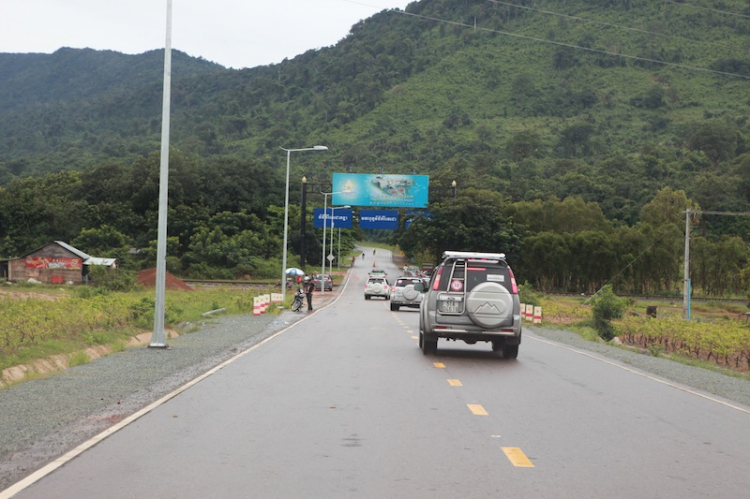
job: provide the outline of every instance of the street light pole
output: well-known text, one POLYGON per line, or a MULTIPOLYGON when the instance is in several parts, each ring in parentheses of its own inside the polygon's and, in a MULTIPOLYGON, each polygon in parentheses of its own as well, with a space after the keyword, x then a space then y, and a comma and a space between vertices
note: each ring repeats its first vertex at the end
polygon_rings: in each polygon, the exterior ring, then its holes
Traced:
POLYGON ((305 266, 306 250, 305 246, 306 242, 305 240, 306 236, 306 205, 307 183, 307 179, 304 175, 302 178, 301 207, 300 226, 300 269, 304 270, 305 266))
POLYGON ((166 266, 168 199, 169 150, 170 140, 171 61, 172 52, 171 45, 172 23, 172 0, 167 0, 167 18, 163 84, 162 123, 159 194, 157 236, 157 253, 155 291, 154 326, 149 348, 167 348, 166 335, 164 330, 166 301, 166 266))
POLYGON ((345 190, 341 191, 327 193, 323 192, 320 193, 324 195, 324 202, 323 223, 324 227, 323 236, 322 250, 321 273, 321 293, 325 293, 325 286, 322 280, 325 273, 325 257, 326 241, 327 213, 327 199, 329 195, 348 193, 351 191, 345 190))
POLYGON ((311 148, 290 149, 280 148, 287 152, 286 178, 285 199, 284 221, 283 236, 282 271, 281 287, 282 303, 285 301, 286 283, 287 248, 288 219, 289 199, 289 187, 290 165, 291 152, 314 151, 324 151, 329 149, 325 146, 318 145, 311 148))
MULTIPOLYGON (((350 209, 352 206, 346 205, 347 206, 333 207, 331 209, 331 236, 330 251, 329 255, 331 258, 333 255, 334 234, 335 222, 335 217, 334 219, 335 210, 340 209, 350 209)), ((332 279, 332 258, 329 261, 329 274, 332 279)), ((339 233, 340 235, 340 228, 339 233)))

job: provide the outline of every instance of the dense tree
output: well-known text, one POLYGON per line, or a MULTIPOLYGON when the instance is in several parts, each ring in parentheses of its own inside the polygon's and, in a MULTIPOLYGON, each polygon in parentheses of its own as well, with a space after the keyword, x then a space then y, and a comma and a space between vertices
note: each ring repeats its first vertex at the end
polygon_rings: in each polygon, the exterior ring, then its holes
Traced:
POLYGON ((432 203, 429 208, 430 217, 420 216, 398 238, 399 245, 407 254, 430 253, 435 262, 445 250, 458 250, 496 252, 506 253, 511 260, 517 258, 518 250, 518 240, 510 220, 505 217, 502 209, 506 202, 496 192, 469 188, 459 190, 459 195, 454 198, 449 198, 442 202, 432 203))

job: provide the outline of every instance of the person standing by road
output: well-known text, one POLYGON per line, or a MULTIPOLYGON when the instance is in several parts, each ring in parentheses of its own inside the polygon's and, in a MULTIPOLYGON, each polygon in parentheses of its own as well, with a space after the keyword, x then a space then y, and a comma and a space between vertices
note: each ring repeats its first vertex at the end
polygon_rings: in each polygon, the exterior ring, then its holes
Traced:
POLYGON ((313 311, 312 302, 312 298, 314 290, 314 284, 312 280, 308 275, 304 279, 304 286, 303 290, 307 298, 308 307, 308 311, 313 311))

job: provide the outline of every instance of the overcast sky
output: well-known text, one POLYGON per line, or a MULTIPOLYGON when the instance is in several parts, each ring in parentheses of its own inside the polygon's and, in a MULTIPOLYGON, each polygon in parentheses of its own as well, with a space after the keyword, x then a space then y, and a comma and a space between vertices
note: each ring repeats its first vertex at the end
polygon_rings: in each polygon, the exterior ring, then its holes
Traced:
MULTIPOLYGON (((412 0, 173 0, 173 18, 172 47, 195 57, 200 57, 233 68, 252 67, 280 62, 309 50, 334 45, 347 35, 352 25, 385 9, 394 8, 404 9, 412 0)), ((167 0, 0 0, 0 53, 51 53, 62 47, 89 48, 134 54, 165 47, 167 0)))

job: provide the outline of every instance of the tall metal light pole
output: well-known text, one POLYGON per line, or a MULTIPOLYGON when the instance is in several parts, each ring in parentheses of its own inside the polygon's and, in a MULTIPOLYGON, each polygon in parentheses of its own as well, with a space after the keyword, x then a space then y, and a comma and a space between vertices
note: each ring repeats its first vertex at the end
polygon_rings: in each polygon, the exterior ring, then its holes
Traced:
POLYGON ((164 330, 165 312, 166 262, 168 195, 168 186, 170 127, 171 49, 172 14, 172 0, 167 0, 167 16, 165 50, 163 86, 163 97, 160 172, 158 220, 157 261, 155 284, 156 293, 155 297, 154 328, 149 348, 166 348, 166 335, 164 330))
POLYGON ((321 293, 325 293, 325 287, 323 281, 322 283, 323 276, 325 273, 325 258, 326 240, 327 214, 327 199, 329 195, 340 194, 344 193, 348 193, 351 191, 345 190, 341 191, 327 193, 323 192, 320 193, 324 195, 324 207, 323 218, 324 226, 323 237, 322 250, 321 273, 321 293))
POLYGON ((690 292, 691 284, 689 271, 690 267, 690 218, 692 210, 689 207, 686 211, 685 235, 684 258, 684 273, 683 296, 683 319, 689 320, 691 315, 690 310, 690 292))
POLYGON ((287 248, 288 219, 289 199, 289 186, 290 164, 291 152, 314 151, 324 151, 329 149, 326 146, 318 145, 310 148, 289 149, 281 148, 281 149, 287 152, 286 180, 285 195, 285 203, 283 237, 282 271, 281 287, 282 303, 285 301, 286 282, 287 248))
MULTIPOLYGON (((329 257, 333 257, 333 252, 334 234, 333 230, 335 226, 335 221, 334 217, 335 213, 335 210, 340 209, 350 209, 352 206, 346 205, 347 206, 333 207, 331 209, 331 240, 329 257)), ((329 258, 329 274, 332 280, 332 264, 333 258, 329 258)))
POLYGON ((305 266, 306 254, 305 242, 306 234, 306 205, 307 183, 307 179, 304 175, 302 178, 301 203, 300 230, 300 268, 304 270, 305 266))

